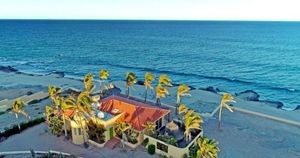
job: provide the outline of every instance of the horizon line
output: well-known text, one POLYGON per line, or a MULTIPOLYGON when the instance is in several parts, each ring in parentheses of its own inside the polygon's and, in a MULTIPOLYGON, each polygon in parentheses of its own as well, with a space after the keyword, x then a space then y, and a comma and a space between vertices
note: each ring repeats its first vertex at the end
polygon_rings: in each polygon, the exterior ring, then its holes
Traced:
POLYGON ((0 20, 42 20, 51 20, 55 21, 55 20, 59 21, 60 20, 71 21, 75 21, 79 20, 84 21, 217 21, 215 22, 219 21, 238 22, 260 22, 300 22, 300 20, 262 20, 244 19, 117 19, 95 18, 83 18, 85 19, 77 18, 79 19, 75 18, 0 18, 0 20))

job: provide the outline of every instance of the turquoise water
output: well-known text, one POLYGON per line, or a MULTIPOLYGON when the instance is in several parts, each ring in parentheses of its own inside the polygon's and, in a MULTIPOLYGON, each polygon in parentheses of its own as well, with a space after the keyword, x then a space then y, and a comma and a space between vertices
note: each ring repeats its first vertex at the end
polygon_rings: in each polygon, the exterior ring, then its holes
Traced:
POLYGON ((174 82, 187 84, 196 87, 214 86, 233 93, 249 89, 257 92, 261 95, 261 99, 275 100, 283 102, 286 108, 294 108, 300 101, 300 23, 296 22, 235 22, 213 21, 54 21, 36 21, 30 20, 26 21, 2 20, 0 24, 0 65, 10 65, 22 71, 33 73, 48 73, 54 71, 64 71, 68 76, 80 77, 89 72, 96 72, 104 67, 110 71, 112 80, 123 79, 126 71, 132 71, 136 73, 140 80, 143 80, 143 75, 147 70, 157 75, 165 73, 171 76, 174 82))

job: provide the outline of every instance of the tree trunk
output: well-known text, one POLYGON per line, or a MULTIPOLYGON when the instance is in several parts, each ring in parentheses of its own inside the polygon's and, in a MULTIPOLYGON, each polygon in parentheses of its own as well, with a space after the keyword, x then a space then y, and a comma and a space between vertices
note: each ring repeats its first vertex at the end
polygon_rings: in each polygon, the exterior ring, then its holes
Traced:
POLYGON ((148 101, 147 100, 147 95, 148 89, 146 87, 145 92, 145 101, 144 102, 148 101))
POLYGON ((180 105, 181 101, 180 97, 177 93, 176 107, 175 111, 176 110, 175 114, 176 114, 177 117, 179 113, 178 114, 178 109, 180 105))
POLYGON ((129 99, 129 86, 127 89, 127 96, 129 99))
MULTIPOLYGON (((17 123, 19 131, 21 131, 21 128, 19 122, 18 124, 18 120, 17 122, 17 123)), ((18 119, 18 115, 19 114, 15 113, 16 119, 17 121, 18 119)))
POLYGON ((221 128, 221 124, 222 110, 222 104, 220 104, 219 111, 218 125, 219 130, 221 128))
POLYGON ((160 106, 161 104, 160 98, 157 98, 156 104, 160 106))
POLYGON ((63 113, 63 117, 64 127, 64 134, 66 138, 67 136, 66 122, 65 115, 63 113))
POLYGON ((99 94, 100 98, 102 95, 102 83, 103 85, 102 81, 103 82, 100 78, 100 84, 99 91, 100 89, 99 94))

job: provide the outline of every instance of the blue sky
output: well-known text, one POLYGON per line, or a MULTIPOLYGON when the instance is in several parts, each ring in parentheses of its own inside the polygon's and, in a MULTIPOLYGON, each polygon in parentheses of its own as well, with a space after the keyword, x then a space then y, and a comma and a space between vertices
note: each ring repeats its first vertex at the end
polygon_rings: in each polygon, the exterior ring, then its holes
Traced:
POLYGON ((300 21, 300 0, 0 0, 0 18, 3 19, 158 19, 181 20, 273 20, 300 21))

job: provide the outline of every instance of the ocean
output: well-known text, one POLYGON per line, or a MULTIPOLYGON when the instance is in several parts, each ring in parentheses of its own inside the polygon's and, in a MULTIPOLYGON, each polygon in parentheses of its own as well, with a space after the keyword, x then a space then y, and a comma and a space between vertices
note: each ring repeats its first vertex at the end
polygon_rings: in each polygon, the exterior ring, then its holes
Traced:
POLYGON ((123 80, 126 72, 131 71, 137 74, 139 80, 143 80, 144 73, 148 71, 157 75, 166 74, 170 76, 175 83, 183 83, 195 87, 204 87, 213 86, 228 92, 235 93, 247 90, 253 90, 260 94, 261 99, 280 101, 284 103, 285 109, 290 110, 300 104, 300 22, 273 22, 229 21, 135 21, 87 20, 0 20, 0 66, 11 66, 23 72, 44 74, 56 71, 64 72, 69 77, 81 77, 85 74, 91 72, 96 75, 100 69, 108 69, 111 73, 111 80, 123 80))

